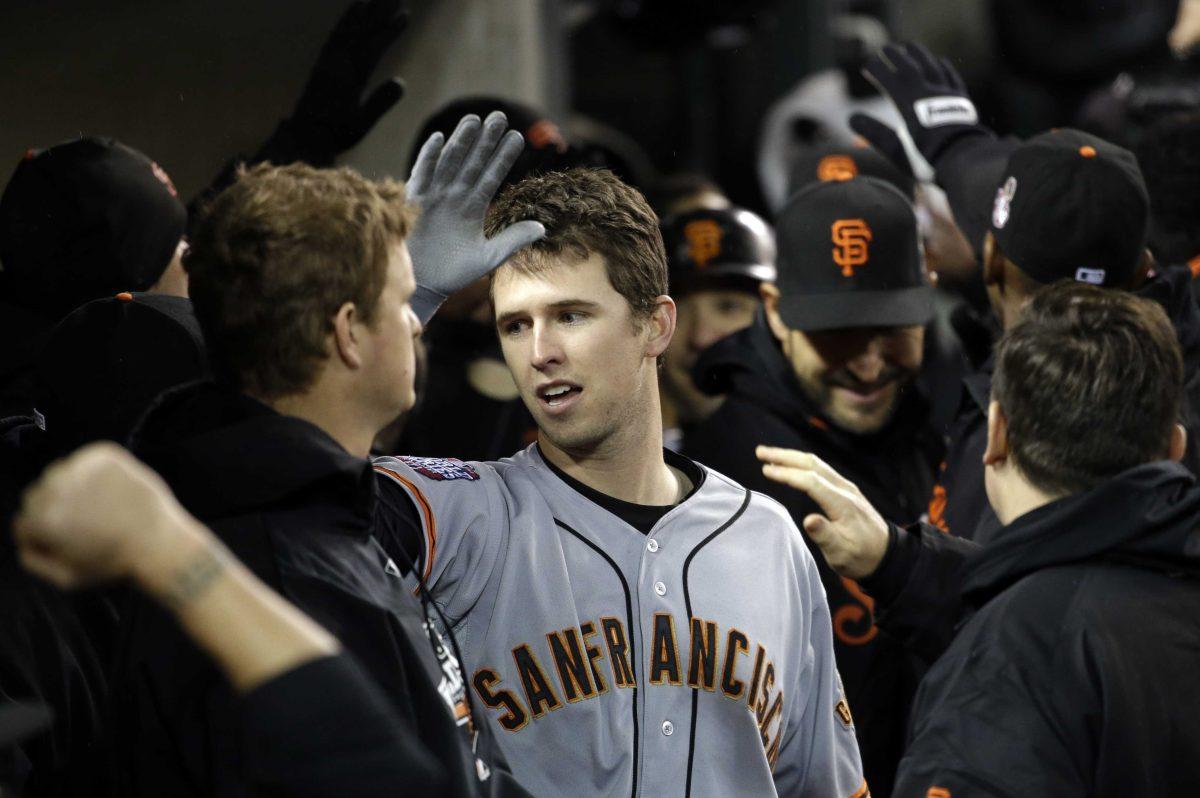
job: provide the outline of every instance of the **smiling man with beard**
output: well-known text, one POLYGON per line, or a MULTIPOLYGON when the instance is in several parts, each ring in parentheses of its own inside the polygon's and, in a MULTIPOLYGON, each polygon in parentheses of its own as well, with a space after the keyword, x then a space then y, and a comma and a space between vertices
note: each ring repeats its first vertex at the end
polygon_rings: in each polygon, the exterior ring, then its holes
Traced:
MULTIPOLYGON (((929 424, 927 405, 912 383, 922 367, 926 324, 933 318, 933 292, 923 267, 916 216, 908 199, 894 187, 873 177, 813 184, 792 196, 777 220, 779 282, 762 286, 764 308, 751 327, 716 344, 702 356, 695 373, 700 387, 728 397, 720 409, 687 436, 683 453, 781 501, 799 527, 817 507, 808 498, 764 478, 755 445, 781 446, 813 453, 854 479, 876 507, 887 507, 887 516, 903 523, 918 521, 925 508, 943 450, 942 440, 929 424)), ((837 661, 855 717, 866 777, 874 793, 887 796, 903 744, 906 707, 922 670, 900 645, 872 625, 872 602, 855 582, 838 577, 814 548, 831 609, 837 661)))

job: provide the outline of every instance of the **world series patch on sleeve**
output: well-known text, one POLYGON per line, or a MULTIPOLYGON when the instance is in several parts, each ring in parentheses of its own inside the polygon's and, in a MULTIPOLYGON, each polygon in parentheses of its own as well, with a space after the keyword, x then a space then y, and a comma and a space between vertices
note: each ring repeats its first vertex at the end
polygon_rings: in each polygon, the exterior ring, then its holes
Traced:
POLYGON ((404 456, 399 459, 419 474, 428 478, 440 481, 453 480, 463 480, 474 481, 479 479, 479 474, 472 466, 461 460, 450 458, 437 458, 404 456))

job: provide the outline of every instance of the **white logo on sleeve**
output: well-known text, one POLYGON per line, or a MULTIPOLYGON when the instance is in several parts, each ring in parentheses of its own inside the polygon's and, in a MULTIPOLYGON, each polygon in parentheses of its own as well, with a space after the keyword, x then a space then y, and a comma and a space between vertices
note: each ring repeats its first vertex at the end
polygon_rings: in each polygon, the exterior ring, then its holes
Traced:
POLYGON ((923 127, 930 128, 954 124, 973 125, 978 124, 978 115, 975 107, 970 99, 959 96, 938 96, 920 99, 914 102, 914 110, 918 120, 923 127))
POLYGON ((1017 182, 1015 177, 1009 177, 997 191, 993 209, 992 220, 994 227, 1001 230, 1007 223, 1011 214, 1011 204, 1017 188, 1017 182))
POLYGON ((1079 282, 1095 285, 1103 285, 1106 277, 1106 270, 1080 267, 1076 271, 1075 276, 1075 280, 1079 282))

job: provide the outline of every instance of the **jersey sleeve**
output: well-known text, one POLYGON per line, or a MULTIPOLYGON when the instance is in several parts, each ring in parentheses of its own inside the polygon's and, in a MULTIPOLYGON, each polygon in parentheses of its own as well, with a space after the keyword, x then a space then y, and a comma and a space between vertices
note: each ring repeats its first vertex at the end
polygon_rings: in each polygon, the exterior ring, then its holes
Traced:
POLYGON ((373 460, 380 496, 379 511, 386 516, 377 520, 377 526, 388 531, 389 541, 381 541, 385 548, 415 546, 419 556, 411 559, 416 571, 451 623, 458 623, 480 600, 507 550, 509 529, 507 507, 501 478, 489 465, 449 459, 413 457, 384 457, 373 460), (413 524, 400 516, 416 517, 418 541, 413 542, 413 524))
MULTIPOLYGON (((831 620, 826 596, 815 561, 804 544, 799 542, 797 555, 802 565, 797 646, 802 654, 803 664, 798 673, 798 682, 792 690, 795 704, 774 770, 778 794, 809 797, 866 798, 870 795, 864 776, 852 717, 835 663, 831 620)), ((800 541, 800 532, 795 530, 796 540, 800 541)))

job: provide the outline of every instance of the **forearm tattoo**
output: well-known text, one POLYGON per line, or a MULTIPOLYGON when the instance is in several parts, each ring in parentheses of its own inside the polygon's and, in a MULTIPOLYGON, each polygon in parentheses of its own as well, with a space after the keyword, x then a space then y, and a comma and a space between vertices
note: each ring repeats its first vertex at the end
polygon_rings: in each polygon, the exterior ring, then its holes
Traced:
POLYGON ((201 596, 224 571, 225 565, 221 557, 211 551, 205 551, 194 558, 175 573, 163 596, 163 600, 167 606, 173 610, 180 610, 201 596))

